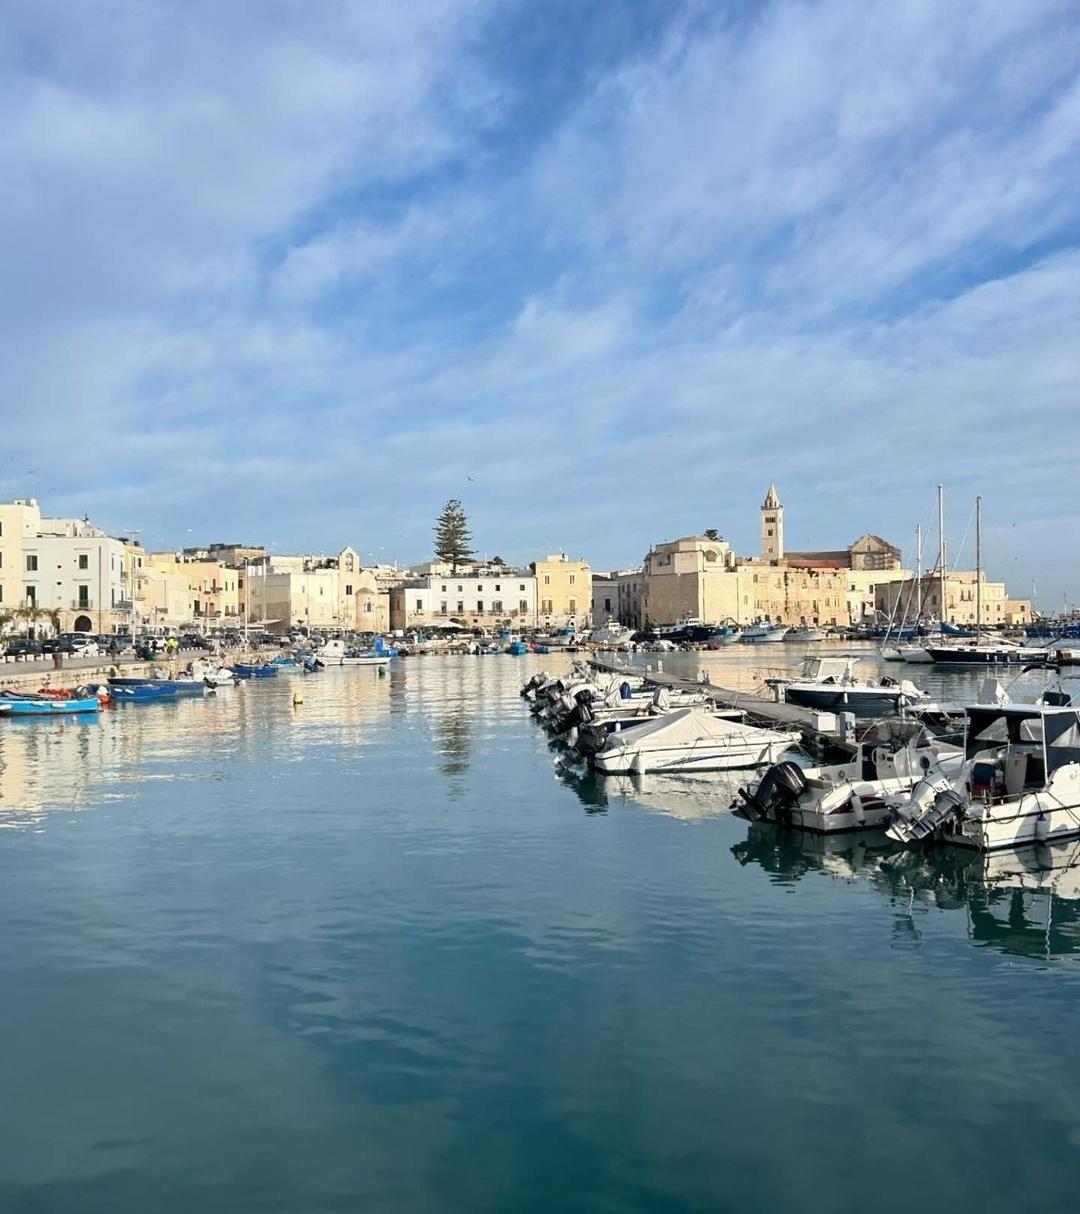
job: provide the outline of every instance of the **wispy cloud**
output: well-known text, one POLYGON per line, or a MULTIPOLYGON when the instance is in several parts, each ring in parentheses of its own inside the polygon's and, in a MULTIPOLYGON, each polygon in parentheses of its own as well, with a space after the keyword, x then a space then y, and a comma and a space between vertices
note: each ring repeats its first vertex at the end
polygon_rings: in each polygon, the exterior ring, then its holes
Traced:
POLYGON ((1072 424, 1080 375, 1077 168, 1080 139, 1080 34, 1066 1, 951 5, 854 0, 706 6, 643 3, 623 12, 491 3, 184 5, 158 4, 11 4, 0 37, 0 151, 9 188, 0 194, 0 248, 9 289, 0 300, 6 439, 0 494, 35 492, 49 504, 178 541, 181 530, 259 537, 271 523, 281 546, 389 545, 400 559, 425 555, 432 516, 446 495, 464 496, 482 547, 524 560, 554 543, 621 566, 657 539, 712 524, 751 549, 762 485, 776 478, 787 500, 795 543, 843 543, 868 528, 904 541, 938 481, 988 496, 988 515, 1024 534, 1023 554, 1009 574, 1065 584, 1054 527, 1074 517, 1068 472, 1080 451, 1072 424))

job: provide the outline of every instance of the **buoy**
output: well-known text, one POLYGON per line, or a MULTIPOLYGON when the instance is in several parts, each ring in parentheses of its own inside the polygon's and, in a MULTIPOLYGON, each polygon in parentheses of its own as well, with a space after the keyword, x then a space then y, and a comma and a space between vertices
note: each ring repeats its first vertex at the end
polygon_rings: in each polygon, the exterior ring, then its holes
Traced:
POLYGON ((303 693, 298 689, 293 692, 292 702, 294 706, 303 704, 303 693))

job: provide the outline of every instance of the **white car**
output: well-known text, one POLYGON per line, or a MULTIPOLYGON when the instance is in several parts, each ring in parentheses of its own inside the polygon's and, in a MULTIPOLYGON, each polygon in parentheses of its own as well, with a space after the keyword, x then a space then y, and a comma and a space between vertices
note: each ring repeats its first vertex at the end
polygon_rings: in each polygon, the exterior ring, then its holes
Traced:
POLYGON ((93 640, 88 640, 84 643, 73 639, 74 653, 72 656, 91 657, 95 657, 100 655, 100 648, 97 642, 93 640))

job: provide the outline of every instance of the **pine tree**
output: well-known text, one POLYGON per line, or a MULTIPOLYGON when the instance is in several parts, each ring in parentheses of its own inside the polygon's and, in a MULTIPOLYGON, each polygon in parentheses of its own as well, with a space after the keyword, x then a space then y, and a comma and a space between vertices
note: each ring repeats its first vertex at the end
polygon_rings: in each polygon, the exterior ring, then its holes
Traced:
POLYGON ((472 535, 468 528, 467 518, 459 499, 450 499, 443 508, 434 528, 435 540, 435 554, 438 559, 450 564, 453 574, 457 573, 458 566, 468 561, 474 554, 471 544, 472 535))

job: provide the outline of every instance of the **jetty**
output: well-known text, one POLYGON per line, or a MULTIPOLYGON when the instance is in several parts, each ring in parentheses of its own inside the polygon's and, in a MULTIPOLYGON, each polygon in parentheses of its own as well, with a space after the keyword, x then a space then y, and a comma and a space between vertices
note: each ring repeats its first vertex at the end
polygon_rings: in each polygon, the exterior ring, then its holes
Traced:
POLYGON ((806 742, 824 749, 836 748, 854 753, 854 730, 846 727, 843 718, 837 714, 782 702, 770 698, 720 686, 711 682, 672 676, 653 666, 628 665, 615 662, 593 655, 588 662, 594 669, 618 676, 641 678, 649 685, 691 691, 702 694, 720 707, 743 710, 751 724, 799 728, 806 742))

